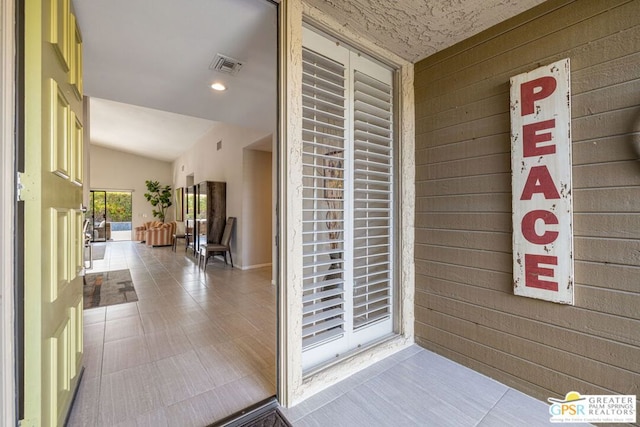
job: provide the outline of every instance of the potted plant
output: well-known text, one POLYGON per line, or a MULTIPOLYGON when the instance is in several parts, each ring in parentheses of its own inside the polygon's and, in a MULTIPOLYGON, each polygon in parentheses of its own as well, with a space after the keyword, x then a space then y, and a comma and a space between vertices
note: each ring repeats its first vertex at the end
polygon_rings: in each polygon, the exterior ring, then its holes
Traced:
POLYGON ((148 192, 144 194, 145 197, 155 209, 153 211, 153 216, 158 218, 164 223, 167 208, 172 205, 172 200, 171 189, 169 185, 163 186, 157 181, 146 180, 145 182, 148 192))

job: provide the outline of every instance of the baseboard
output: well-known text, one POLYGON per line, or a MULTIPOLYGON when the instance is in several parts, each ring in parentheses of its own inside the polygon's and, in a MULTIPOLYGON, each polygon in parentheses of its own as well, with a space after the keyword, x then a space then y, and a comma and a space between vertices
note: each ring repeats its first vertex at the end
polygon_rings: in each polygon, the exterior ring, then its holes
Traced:
POLYGON ((259 264, 255 265, 245 266, 240 267, 241 270, 248 270, 262 268, 267 267, 271 267, 272 265, 272 263, 267 263, 263 264, 259 264))

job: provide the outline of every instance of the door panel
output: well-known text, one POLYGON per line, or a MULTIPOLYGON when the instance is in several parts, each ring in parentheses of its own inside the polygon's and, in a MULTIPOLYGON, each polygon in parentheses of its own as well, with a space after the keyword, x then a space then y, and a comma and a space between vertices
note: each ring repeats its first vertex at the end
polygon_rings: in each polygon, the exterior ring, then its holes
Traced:
POLYGON ((56 81, 50 78, 50 98, 53 104, 48 107, 51 114, 51 121, 52 125, 51 134, 51 170, 64 179, 70 178, 69 161, 69 149, 71 145, 69 127, 69 105, 64 95, 61 91, 56 81))
POLYGON ((82 221, 82 142, 81 133, 83 121, 82 99, 77 94, 76 86, 82 71, 77 58, 82 56, 75 50, 79 34, 69 0, 33 0, 25 3, 25 166, 23 195, 25 212, 24 250, 25 266, 24 270, 25 356, 24 418, 22 426, 52 426, 63 425, 70 408, 71 400, 79 379, 82 365, 82 279, 81 275, 83 254, 82 221))

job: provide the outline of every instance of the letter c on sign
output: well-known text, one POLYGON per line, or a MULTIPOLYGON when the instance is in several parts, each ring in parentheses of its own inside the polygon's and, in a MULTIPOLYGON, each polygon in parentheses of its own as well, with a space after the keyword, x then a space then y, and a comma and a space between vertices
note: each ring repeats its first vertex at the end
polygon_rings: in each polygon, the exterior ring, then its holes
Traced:
POLYGON ((557 217, 552 212, 543 210, 534 210, 528 213, 522 218, 521 228, 523 236, 530 242, 535 244, 544 245, 554 242, 557 238, 559 233, 555 231, 546 231, 540 235, 536 233, 535 228, 536 221, 540 219, 547 225, 553 224, 557 225, 559 222, 557 217))

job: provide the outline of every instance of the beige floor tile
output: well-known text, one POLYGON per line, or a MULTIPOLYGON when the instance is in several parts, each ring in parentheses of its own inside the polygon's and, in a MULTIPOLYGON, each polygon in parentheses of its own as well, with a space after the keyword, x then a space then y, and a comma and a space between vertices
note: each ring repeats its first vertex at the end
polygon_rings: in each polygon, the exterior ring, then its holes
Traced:
POLYGON ((131 303, 126 303, 109 306, 106 307, 106 320, 108 321, 120 319, 130 317, 134 317, 139 315, 137 304, 136 302, 129 302, 131 303))
POLYGON ((211 321, 207 315, 200 307, 196 305, 195 307, 191 307, 180 310, 173 310, 170 315, 167 316, 170 322, 171 322, 177 326, 183 327, 187 327, 191 325, 209 321, 211 321))
POLYGON ((85 369, 83 375, 83 379, 88 379, 99 378, 102 374, 103 349, 104 345, 102 344, 98 344, 94 345, 84 345, 84 352, 83 356, 84 366, 85 369))
POLYGON ((193 299, 189 293, 183 290, 174 294, 167 295, 163 295, 162 298, 161 306, 165 307, 178 308, 185 308, 198 307, 197 301, 193 299))
POLYGON ((221 419, 231 414, 225 407, 222 402, 222 396, 214 390, 177 403, 166 408, 167 421, 170 426, 200 427, 211 424, 213 422, 221 419))
POLYGON ((220 353, 226 357, 233 360, 233 364, 235 369, 240 372, 242 377, 260 372, 265 367, 258 358, 255 358, 243 351, 232 341, 219 346, 217 348, 220 353))
POLYGON ((191 294, 200 291, 206 293, 208 288, 200 281, 196 279, 182 279, 184 280, 177 279, 183 288, 191 294))
POLYGON ((99 409, 100 383, 100 377, 95 377, 91 378, 83 377, 69 418, 68 427, 78 427, 93 426, 97 425, 99 409))
POLYGON ((255 366, 261 369, 276 365, 275 364, 275 354, 271 348, 265 346, 260 342, 251 336, 247 336, 240 338, 233 339, 235 345, 250 362, 250 366, 255 366))
POLYGON ((129 317, 113 320, 108 320, 105 324, 105 343, 131 337, 141 336, 143 332, 142 324, 138 315, 134 317, 129 317))
POLYGON ((156 381, 158 374, 156 366, 150 363, 103 376, 100 391, 100 420, 103 426, 111 426, 121 422, 149 412, 163 405, 156 381))
POLYGON ((165 314, 163 309, 160 308, 156 311, 145 312, 140 315, 144 334, 149 334, 177 327, 169 319, 165 314))
POLYGON ((213 322, 221 329, 228 333, 231 336, 235 338, 253 335, 253 334, 257 332, 257 328, 253 325, 245 318, 238 314, 231 314, 212 318, 213 322))
POLYGON ((184 330, 178 327, 179 328, 172 328, 147 334, 144 337, 146 341, 150 357, 152 361, 156 361, 162 359, 191 351, 193 348, 184 331, 184 330))
POLYGON ((214 345, 229 341, 232 339, 232 335, 210 321, 194 324, 189 327, 184 327, 187 336, 192 345, 196 348, 202 347, 210 345, 214 345))
POLYGON ((238 411, 254 403, 258 402, 274 395, 275 391, 268 381, 258 374, 254 376, 247 376, 214 389, 214 393, 220 396, 223 405, 226 411, 230 414, 238 411))
POLYGON ((276 314, 264 309, 260 309, 261 305, 256 304, 251 306, 251 308, 247 309, 242 309, 240 313, 245 318, 257 329, 270 328, 275 328, 277 319, 276 318, 276 314))
POLYGON ((205 311, 210 319, 215 319, 216 317, 228 315, 237 313, 237 309, 233 306, 222 300, 217 296, 209 295, 200 299, 196 298, 200 307, 205 311))
POLYGON ((102 267, 106 272, 115 265, 120 269, 129 268, 139 299, 137 303, 94 309, 85 311, 85 383, 76 402, 88 401, 94 403, 93 415, 85 410, 74 410, 75 425, 128 426, 204 426, 272 395, 275 390, 275 364, 271 361, 275 344, 275 327, 264 325, 275 312, 275 303, 270 284, 270 272, 237 270, 218 261, 211 261, 206 273, 197 268, 195 258, 180 251, 174 253, 168 248, 152 248, 132 242, 110 244, 102 267), (263 351, 254 347, 264 345, 273 336, 274 342, 263 351), (247 336, 247 342, 235 341, 242 336, 247 336))
POLYGON ((106 307, 98 307, 94 308, 86 309, 83 312, 83 316, 84 326, 91 325, 91 324, 104 322, 106 319, 106 307))
POLYGON ((263 346, 268 349, 273 353, 276 354, 277 340, 275 327, 272 329, 264 329, 258 330, 258 332, 252 336, 256 340, 263 346))
POLYGON ((161 407, 146 413, 139 416, 135 419, 137 427, 172 427, 176 424, 169 424, 166 411, 164 407, 161 407))
POLYGON ((147 364, 151 361, 145 339, 141 336, 133 337, 105 343, 104 347, 103 362, 103 375, 112 373, 141 365, 147 364))
POLYGON ((84 325, 83 338, 83 342, 85 346, 98 345, 102 345, 104 342, 105 322, 100 322, 87 325, 84 325))
POLYGON ((142 314, 162 310, 163 307, 162 304, 164 301, 159 293, 156 296, 147 298, 142 298, 137 302, 138 306, 139 313, 142 314))
POLYGON ((134 285, 139 301, 149 300, 150 299, 159 299, 163 296, 161 292, 154 283, 139 287, 134 285))
POLYGON ((267 380, 269 384, 272 388, 274 396, 277 386, 277 370, 275 365, 264 369, 260 371, 260 375, 265 379, 267 380))
POLYGON ((155 362, 158 372, 157 382, 164 405, 168 406, 178 402, 192 397, 214 388, 215 384, 202 364, 195 351, 189 352, 167 358, 155 362))
POLYGON ((237 357, 239 351, 231 341, 225 343, 198 348, 196 351, 200 360, 214 382, 216 387, 239 379, 246 375, 250 371, 245 365, 242 358, 237 357))

